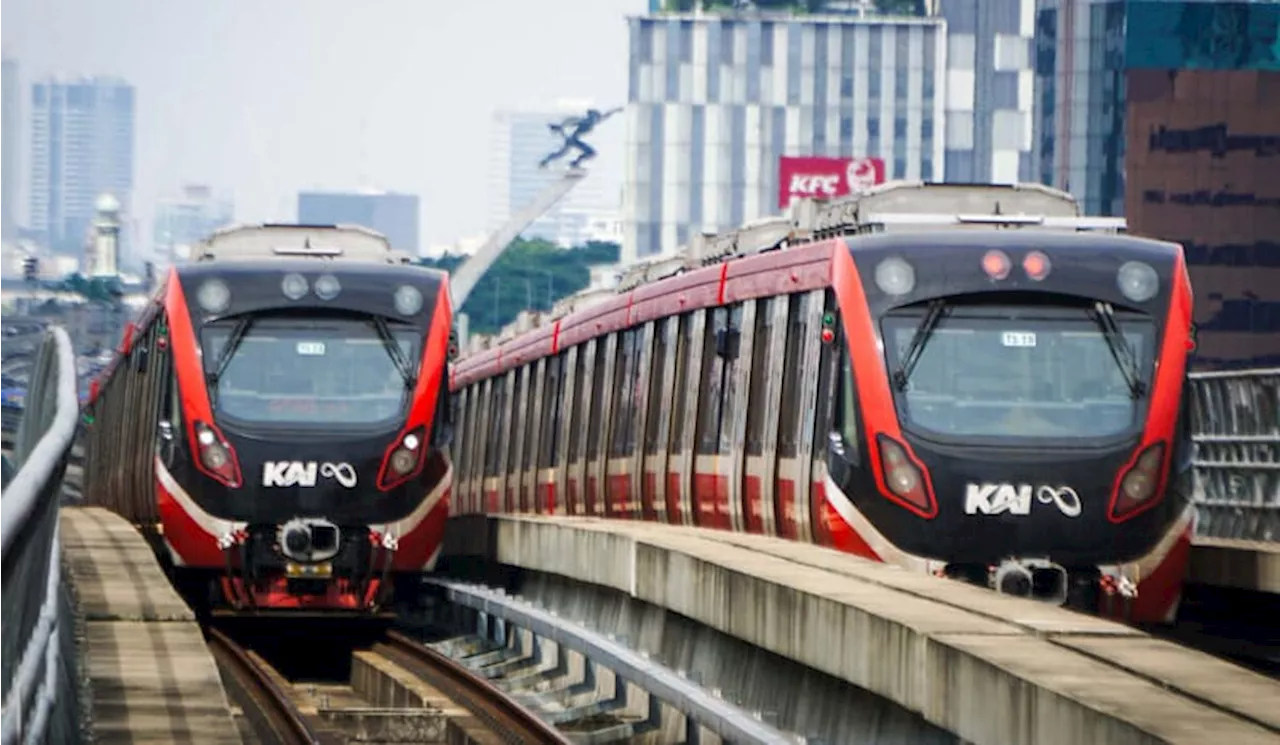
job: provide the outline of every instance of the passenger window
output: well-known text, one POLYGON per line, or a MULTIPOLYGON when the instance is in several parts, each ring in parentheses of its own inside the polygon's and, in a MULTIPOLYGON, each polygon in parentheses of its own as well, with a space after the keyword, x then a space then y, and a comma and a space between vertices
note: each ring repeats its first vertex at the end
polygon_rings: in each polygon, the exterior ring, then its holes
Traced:
POLYGON ((660 318, 655 321, 652 359, 649 372, 649 388, 647 402, 648 414, 646 420, 645 453, 657 453, 661 420, 661 409, 667 404, 663 399, 664 375, 668 350, 666 334, 668 318, 660 318))
POLYGON ((717 335, 727 328, 728 313, 726 308, 716 308, 706 311, 708 315, 701 346, 702 362, 698 412, 695 434, 696 438, 696 454, 715 454, 719 452, 719 436, 724 380, 724 362, 717 354, 717 335))
POLYGON ((699 350, 692 337, 693 327, 693 313, 685 313, 679 316, 676 357, 676 368, 674 374, 675 397, 671 414, 673 418, 670 446, 672 453, 678 453, 682 446, 688 421, 694 416, 694 412, 690 411, 689 385, 687 380, 688 364, 690 350, 699 350))
POLYGON ((798 450, 797 435, 798 431, 797 424, 800 419, 800 395, 802 384, 800 369, 807 334, 809 293, 796 293, 788 297, 789 309, 783 364, 783 386, 780 407, 778 451, 779 457, 796 457, 798 450))
POLYGON ((761 298, 757 303, 754 326, 749 395, 747 406, 746 449, 747 455, 762 455, 764 446, 766 414, 766 392, 769 378, 772 373, 768 358, 769 349, 772 342, 772 328, 773 298, 761 298))
MULTIPOLYGON (((540 400, 544 402, 547 400, 542 390, 545 362, 540 360, 529 364, 525 367, 526 387, 526 392, 524 400, 523 429, 524 442, 521 457, 521 470, 526 471, 536 466, 536 459, 533 451, 536 438, 534 436, 540 425, 540 421, 533 418, 534 408, 534 402, 540 400)), ((548 414, 545 404, 541 407, 540 414, 544 420, 548 414)))
POLYGON ((607 337, 601 336, 595 340, 594 373, 595 379, 592 386, 591 399, 591 406, 589 415, 587 444, 589 457, 594 458, 599 456, 604 449, 602 446, 604 394, 608 384, 600 379, 606 368, 607 337))
POLYGON ((636 383, 637 351, 640 329, 633 328, 620 332, 619 336, 614 375, 612 435, 610 442, 610 457, 625 457, 632 452, 633 446, 631 430, 633 422, 634 408, 634 391, 636 383))
POLYGON ((503 417, 506 385, 504 376, 500 375, 489 379, 489 404, 488 420, 490 424, 486 444, 486 458, 485 475, 491 477, 498 476, 499 451, 502 438, 503 417))
POLYGON ((511 392, 511 398, 513 405, 509 407, 509 419, 505 433, 505 443, 507 447, 507 454, 505 462, 505 468, 507 472, 519 472, 519 446, 522 442, 523 426, 528 417, 527 408, 527 398, 523 393, 524 372, 523 368, 516 368, 508 374, 512 379, 511 392))
POLYGON ((840 370, 840 345, 836 343, 839 335, 834 293, 828 289, 825 296, 824 310, 822 323, 826 323, 827 317, 832 319, 832 330, 838 335, 830 342, 821 344, 819 356, 819 372, 817 392, 817 404, 815 412, 814 433, 815 438, 814 449, 815 454, 824 453, 829 432, 833 427, 836 420, 836 393, 838 389, 838 374, 840 370))
POLYGON ((575 395, 571 403, 572 411, 570 422, 568 449, 568 460, 572 463, 578 460, 582 452, 581 432, 583 412, 586 407, 583 398, 583 389, 585 378, 586 344, 580 344, 575 349, 574 377, 576 388, 575 395))
POLYGON ((734 404, 737 392, 737 369, 741 347, 741 331, 743 311, 743 305, 739 303, 728 308, 728 317, 725 329, 719 332, 716 341, 717 348, 716 353, 720 360, 721 368, 721 398, 718 430, 718 453, 729 453, 737 443, 731 441, 733 434, 733 423, 735 419, 734 404))
POLYGON ((546 358, 545 382, 544 384, 542 428, 539 438, 540 459, 539 457, 539 468, 549 468, 555 466, 560 422, 563 392, 562 378, 560 372, 563 362, 564 354, 546 358))

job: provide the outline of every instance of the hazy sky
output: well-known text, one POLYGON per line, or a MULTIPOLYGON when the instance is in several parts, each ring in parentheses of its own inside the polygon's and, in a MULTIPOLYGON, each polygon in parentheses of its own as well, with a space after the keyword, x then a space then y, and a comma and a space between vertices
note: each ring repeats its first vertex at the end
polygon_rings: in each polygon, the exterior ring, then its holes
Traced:
MULTIPOLYGON (((592 99, 604 107, 626 103, 628 43, 625 16, 645 11, 648 0, 184 0, 3 0, 1 26, 4 55, 18 58, 23 85, 49 73, 119 75, 137 86, 135 212, 148 225, 155 199, 185 183, 205 183, 233 192, 240 221, 294 219, 298 189, 375 187, 420 194, 424 246, 485 230, 490 115, 497 108, 536 106, 562 98, 592 99)), ((606 180, 615 194, 620 185, 625 123, 611 119, 592 140, 603 152, 593 178, 606 180)))

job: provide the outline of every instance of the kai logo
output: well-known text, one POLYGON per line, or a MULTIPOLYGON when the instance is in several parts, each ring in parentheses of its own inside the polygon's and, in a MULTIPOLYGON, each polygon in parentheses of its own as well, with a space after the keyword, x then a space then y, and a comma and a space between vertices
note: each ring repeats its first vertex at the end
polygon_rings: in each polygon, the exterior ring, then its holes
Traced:
POLYGON ((292 486, 315 487, 318 476, 331 479, 346 488, 353 488, 357 482, 357 475, 354 467, 347 463, 279 461, 264 463, 262 485, 266 487, 288 487, 292 486))
POLYGON ((1029 484, 986 483, 980 484, 969 483, 966 488, 965 505, 965 514, 995 514, 1028 515, 1031 510, 1033 494, 1036 501, 1045 504, 1054 504, 1062 514, 1070 518, 1078 517, 1082 510, 1082 504, 1076 491, 1072 487, 1042 485, 1035 487, 1029 484))

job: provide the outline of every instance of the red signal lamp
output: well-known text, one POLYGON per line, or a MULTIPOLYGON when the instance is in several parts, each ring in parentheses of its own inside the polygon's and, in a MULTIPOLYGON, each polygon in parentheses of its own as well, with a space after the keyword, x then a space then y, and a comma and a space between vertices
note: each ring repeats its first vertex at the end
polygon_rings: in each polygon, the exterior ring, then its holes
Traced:
POLYGON ((1011 261, 1008 255, 1003 251, 996 249, 992 249, 985 254, 982 260, 982 267, 985 273, 993 280, 1003 280, 1009 275, 1011 268, 1011 261))
POLYGON ((1027 275, 1031 280, 1038 281, 1042 280, 1049 274, 1051 267, 1049 259, 1043 252, 1037 251, 1032 251, 1024 258, 1023 267, 1027 275))

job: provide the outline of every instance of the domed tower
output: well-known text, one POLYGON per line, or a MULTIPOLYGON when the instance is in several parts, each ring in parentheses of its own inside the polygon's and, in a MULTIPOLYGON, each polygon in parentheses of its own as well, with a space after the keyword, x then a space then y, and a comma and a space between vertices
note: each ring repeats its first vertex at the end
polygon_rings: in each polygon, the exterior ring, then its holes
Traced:
POLYGON ((118 275, 120 223, 120 215, 121 203, 109 193, 103 193, 95 202, 96 215, 93 224, 94 233, 93 244, 93 254, 89 259, 89 275, 95 277, 113 277, 118 275))

